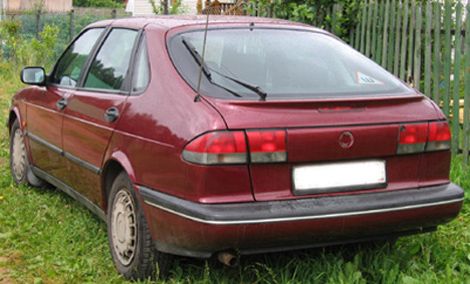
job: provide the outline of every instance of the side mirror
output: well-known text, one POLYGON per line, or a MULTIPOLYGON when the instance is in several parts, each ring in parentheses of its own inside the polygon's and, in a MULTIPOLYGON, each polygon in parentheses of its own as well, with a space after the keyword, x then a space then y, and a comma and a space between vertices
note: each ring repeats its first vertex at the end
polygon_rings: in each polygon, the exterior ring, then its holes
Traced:
POLYGON ((21 80, 24 84, 33 85, 44 86, 45 84, 46 79, 45 70, 41 67, 25 67, 21 72, 21 80))

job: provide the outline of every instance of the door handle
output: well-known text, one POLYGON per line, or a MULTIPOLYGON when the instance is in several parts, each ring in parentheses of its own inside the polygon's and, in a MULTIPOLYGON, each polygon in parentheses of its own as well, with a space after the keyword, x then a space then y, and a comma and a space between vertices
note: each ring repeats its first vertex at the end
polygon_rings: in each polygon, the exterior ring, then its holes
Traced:
POLYGON ((67 100, 66 98, 62 98, 56 102, 56 106, 59 110, 63 110, 67 105, 67 100))
POLYGON ((109 122, 114 122, 119 116, 119 110, 115 107, 111 107, 107 109, 104 115, 105 120, 109 122))

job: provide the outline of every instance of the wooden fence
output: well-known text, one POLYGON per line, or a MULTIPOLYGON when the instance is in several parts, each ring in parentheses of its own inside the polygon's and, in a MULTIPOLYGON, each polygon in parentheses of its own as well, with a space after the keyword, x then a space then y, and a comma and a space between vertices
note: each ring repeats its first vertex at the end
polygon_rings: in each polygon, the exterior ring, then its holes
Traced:
MULTIPOLYGON (((343 39, 356 49, 367 56, 404 81, 435 101, 440 106, 450 122, 452 130, 452 150, 454 154, 463 152, 465 163, 469 163, 470 139, 470 36, 466 37, 466 31, 470 31, 470 3, 465 5, 459 0, 365 0, 362 4, 357 20, 357 25, 349 30, 343 39)), ((339 4, 334 4, 325 15, 317 15, 311 24, 324 28, 334 33, 337 28, 344 8, 339 4)), ((247 3, 244 8, 253 15, 277 17, 273 6, 251 6, 253 1, 238 0, 247 3)))
POLYGON ((357 26, 349 34, 349 41, 352 46, 381 65, 402 80, 413 86, 427 96, 433 99, 442 109, 451 123, 453 137, 452 148, 453 153, 464 152, 465 162, 468 162, 468 155, 470 148, 470 54, 470 37, 466 37, 466 31, 470 31, 470 18, 465 15, 470 15, 470 3, 465 6, 459 1, 425 1, 421 2, 404 0, 400 1, 393 0, 377 1, 370 0, 362 6, 357 26))

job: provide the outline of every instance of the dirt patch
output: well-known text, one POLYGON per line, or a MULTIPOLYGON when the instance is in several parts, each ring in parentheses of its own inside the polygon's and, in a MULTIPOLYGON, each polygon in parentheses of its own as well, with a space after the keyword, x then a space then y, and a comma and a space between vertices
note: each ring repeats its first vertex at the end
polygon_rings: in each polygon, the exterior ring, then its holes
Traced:
POLYGON ((0 257, 0 284, 6 284, 15 283, 15 282, 10 276, 9 270, 3 267, 2 266, 2 262, 3 264, 5 260, 8 261, 8 259, 6 258, 0 257))

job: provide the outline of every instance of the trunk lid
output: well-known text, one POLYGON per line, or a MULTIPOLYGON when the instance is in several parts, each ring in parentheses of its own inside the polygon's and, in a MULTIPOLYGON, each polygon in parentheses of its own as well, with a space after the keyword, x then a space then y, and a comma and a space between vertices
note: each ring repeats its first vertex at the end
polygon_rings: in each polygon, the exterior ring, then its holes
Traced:
MULTIPOLYGON (((448 151, 426 154, 397 155, 400 126, 405 123, 422 122, 445 119, 432 101, 421 95, 412 95, 404 97, 387 97, 360 99, 317 101, 282 101, 268 102, 248 101, 235 101, 206 98, 222 115, 229 129, 247 130, 256 129, 285 129, 287 134, 287 163, 259 164, 249 164, 254 199, 262 201, 329 195, 354 194, 373 191, 402 189, 419 187, 421 183, 429 184, 445 182, 448 173, 431 175, 422 173, 434 172, 424 169, 422 156, 426 156, 426 162, 437 163, 442 171, 442 163, 449 159, 448 151), (375 188, 339 191, 309 194, 296 194, 293 178, 293 169, 304 165, 317 165, 355 161, 368 161, 371 160, 384 161, 387 181, 385 185, 375 188)), ((345 173, 338 172, 337 177, 339 180, 345 173)))

